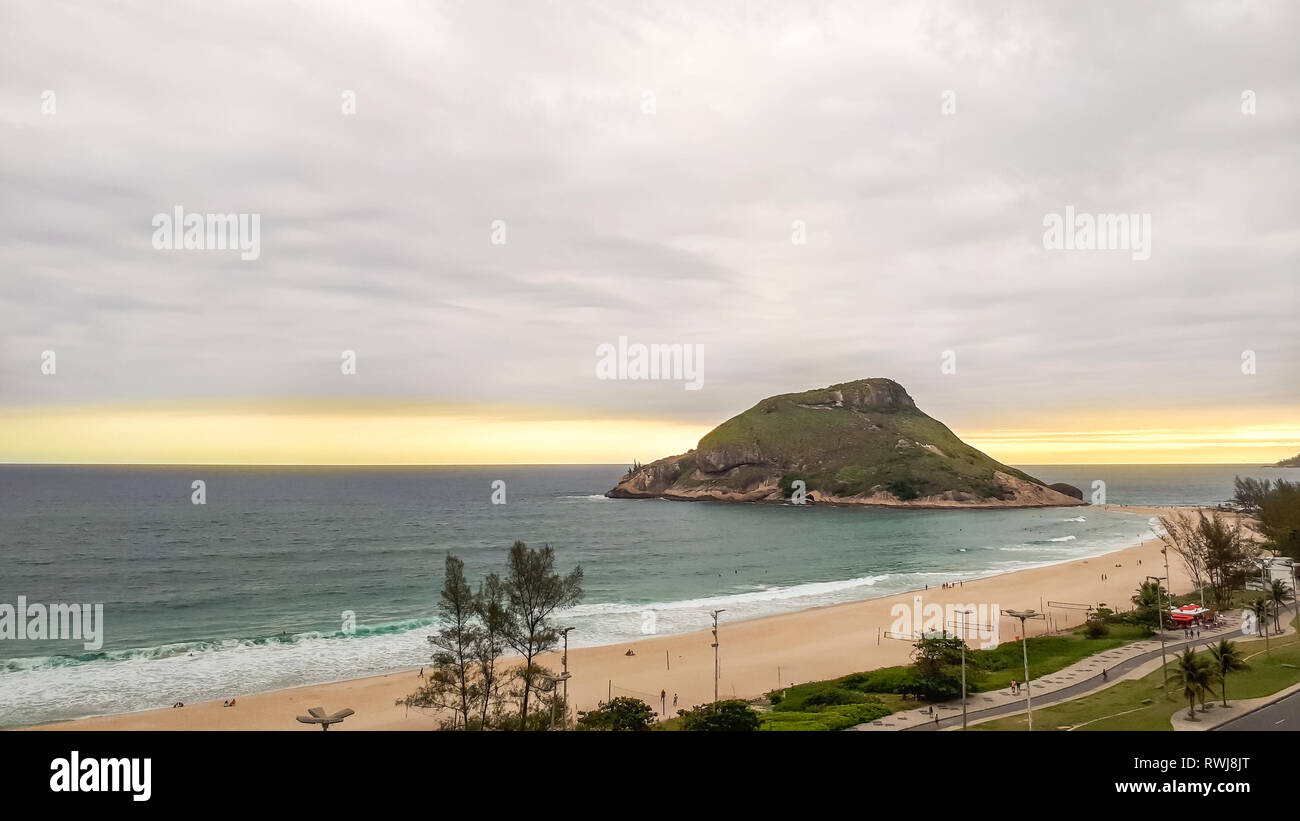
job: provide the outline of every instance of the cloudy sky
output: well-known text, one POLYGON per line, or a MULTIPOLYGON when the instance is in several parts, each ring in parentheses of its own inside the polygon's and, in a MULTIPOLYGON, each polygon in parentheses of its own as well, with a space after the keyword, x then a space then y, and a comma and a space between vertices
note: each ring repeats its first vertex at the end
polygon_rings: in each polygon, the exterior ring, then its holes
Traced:
POLYGON ((1300 451, 1300 59, 1294 45, 1300 10, 1296 3, 814 3, 574 2, 358 3, 6 2, 0 16, 0 461, 625 462, 685 451, 707 429, 768 395, 872 376, 896 378, 928 413, 1007 462, 1271 461, 1300 451), (260 257, 243 261, 236 250, 156 250, 153 219, 180 206, 188 213, 260 214, 260 257), (596 347, 619 340, 704 346, 703 383, 596 379, 596 347), (1045 249, 1044 218, 1069 206, 1084 214, 1150 214, 1150 259, 1122 250, 1045 249), (342 373, 342 351, 356 352, 356 374, 342 373))

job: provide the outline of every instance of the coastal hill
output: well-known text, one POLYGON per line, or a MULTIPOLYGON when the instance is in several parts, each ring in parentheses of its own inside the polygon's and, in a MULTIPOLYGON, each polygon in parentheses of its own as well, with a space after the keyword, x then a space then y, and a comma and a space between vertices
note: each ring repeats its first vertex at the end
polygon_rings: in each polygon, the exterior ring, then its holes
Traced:
POLYGON ((1296 456, 1279 461, 1275 466, 1278 467, 1300 467, 1300 453, 1296 456))
POLYGON ((905 507, 1020 507, 1082 505, 1081 499, 1051 488, 1020 470, 1004 465, 960 440, 943 424, 920 411, 902 386, 889 379, 873 377, 814 390, 770 397, 708 432, 691 452, 632 467, 606 496, 613 498, 655 498, 747 502, 788 500, 796 480, 804 480, 808 501, 905 507))

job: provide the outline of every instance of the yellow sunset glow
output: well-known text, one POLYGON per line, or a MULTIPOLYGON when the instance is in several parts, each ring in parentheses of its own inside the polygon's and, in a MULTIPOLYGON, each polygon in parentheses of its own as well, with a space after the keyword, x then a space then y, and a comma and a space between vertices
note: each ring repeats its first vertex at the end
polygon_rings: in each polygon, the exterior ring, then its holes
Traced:
MULTIPOLYGON (((624 418, 560 408, 408 402, 302 402, 214 402, 200 406, 178 403, 153 405, 7 409, 0 412, 0 462, 19 463, 259 464, 624 464, 684 452, 718 422, 691 423, 645 418, 624 418)), ((1255 424, 1216 424, 1212 415, 1183 414, 1172 427, 1155 422, 1168 415, 1155 413, 1088 426, 1076 418, 1059 429, 954 430, 960 437, 1002 462, 1011 464, 1232 463, 1268 464, 1300 452, 1300 422, 1292 409, 1280 408, 1257 416, 1255 424)))
POLYGON ((307 465, 629 463, 643 453, 666 455, 692 447, 708 427, 642 420, 617 420, 556 416, 554 412, 506 412, 470 406, 384 404, 345 404, 323 407, 284 405, 265 407, 215 406, 211 409, 157 408, 14 410, 0 412, 0 461, 16 463, 251 464, 303 464, 307 465))

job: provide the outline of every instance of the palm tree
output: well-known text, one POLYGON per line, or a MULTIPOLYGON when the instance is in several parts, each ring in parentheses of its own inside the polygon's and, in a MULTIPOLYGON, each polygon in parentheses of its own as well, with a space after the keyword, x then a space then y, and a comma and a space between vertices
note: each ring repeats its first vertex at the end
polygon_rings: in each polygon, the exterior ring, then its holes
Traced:
POLYGON ((1167 594, 1158 582, 1144 581, 1131 599, 1138 612, 1140 620, 1145 621, 1149 619, 1155 623, 1157 629, 1163 629, 1164 615, 1162 611, 1162 602, 1167 598, 1167 594))
POLYGON ((1195 710, 1196 701, 1213 683, 1215 675, 1207 659, 1196 655, 1192 647, 1188 647, 1177 658, 1178 663, 1169 676, 1169 680, 1182 687, 1182 696, 1188 700, 1189 706, 1188 720, 1196 721, 1195 710))
POLYGON ((1253 613, 1256 619, 1256 624, 1261 627, 1261 631, 1265 636, 1269 632, 1267 627, 1268 615, 1268 601, 1263 598, 1259 598, 1249 605, 1248 609, 1253 613))
POLYGON ((1249 669, 1249 665, 1245 662, 1236 644, 1224 638, 1216 645, 1210 646, 1210 651, 1213 661, 1213 668, 1222 686, 1222 697, 1224 707, 1228 705, 1226 694, 1226 681, 1229 673, 1249 669))
POLYGON ((1292 597, 1290 589, 1285 580, 1279 579, 1273 579, 1270 588, 1265 591, 1269 603, 1273 605, 1274 613, 1275 633, 1280 633, 1280 610, 1287 600, 1292 597))

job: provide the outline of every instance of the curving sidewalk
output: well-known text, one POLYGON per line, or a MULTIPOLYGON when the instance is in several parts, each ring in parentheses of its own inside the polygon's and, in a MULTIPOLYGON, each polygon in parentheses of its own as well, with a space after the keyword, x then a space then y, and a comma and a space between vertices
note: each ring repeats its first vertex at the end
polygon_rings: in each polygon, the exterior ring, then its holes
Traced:
MULTIPOLYGON (((1027 683, 1024 687, 1031 688, 1034 709, 1095 692, 1127 679, 1140 677, 1161 664, 1161 644, 1157 636, 1090 656, 1067 667, 1027 683), (1108 674, 1103 678, 1103 667, 1108 674)), ((894 713, 879 720, 850 727, 847 731, 876 731, 960 729, 962 721, 960 700, 933 706, 894 713)), ((971 693, 968 697, 968 723, 1025 712, 1025 694, 1012 695, 1008 689, 991 692, 971 693)), ((1200 638, 1184 639, 1178 631, 1165 631, 1165 653, 1170 656, 1188 646, 1196 646, 1220 639, 1241 636, 1239 616, 1225 616, 1223 628, 1202 631, 1200 638)), ((1284 627, 1283 635, 1287 634, 1289 627, 1284 627)))

